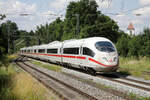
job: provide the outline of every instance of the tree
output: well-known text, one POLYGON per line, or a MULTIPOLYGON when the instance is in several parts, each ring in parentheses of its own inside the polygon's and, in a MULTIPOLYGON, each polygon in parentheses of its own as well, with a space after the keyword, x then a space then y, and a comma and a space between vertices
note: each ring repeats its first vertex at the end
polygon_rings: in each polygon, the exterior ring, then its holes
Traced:
POLYGON ((144 56, 150 57, 150 28, 145 28, 142 33, 138 36, 139 40, 138 39, 140 46, 139 55, 144 56))
POLYGON ((7 17, 3 14, 0 14, 0 20, 2 20, 7 17))
MULTIPOLYGON (((3 43, 4 42, 3 38, 2 29, 0 25, 0 43, 3 43)), ((5 47, 4 49, 3 45, 0 44, 0 56, 2 56, 2 55, 5 51, 5 47)), ((4 20, 2 19, 6 18, 6 16, 1 14, 0 15, 0 20, 4 20)))
POLYGON ((12 54, 13 52, 13 44, 15 39, 18 39, 15 37, 13 37, 14 33, 16 33, 18 30, 17 24, 8 20, 7 22, 1 24, 1 37, 3 40, 4 41, 0 43, 0 45, 4 47, 7 52, 8 50, 8 46, 9 44, 9 49, 12 54))
POLYGON ((129 49, 128 56, 133 56, 138 57, 139 56, 139 52, 141 47, 139 43, 139 37, 137 36, 135 36, 131 38, 129 42, 128 40, 128 47, 129 49))
POLYGON ((110 18, 111 17, 106 16, 99 11, 97 9, 98 6, 95 0, 81 0, 77 2, 71 2, 67 7, 66 15, 66 19, 64 21, 64 33, 62 39, 63 40, 67 39, 74 38, 76 29, 77 20, 78 20, 76 16, 74 15, 79 14, 79 20, 80 26, 79 24, 80 32, 78 37, 82 38, 91 37, 99 36, 100 37, 104 37, 108 38, 114 42, 117 42, 119 32, 118 31, 119 28, 116 22, 110 18))
POLYGON ((121 37, 118 41, 116 45, 118 52, 119 55, 122 56, 127 57, 129 50, 128 41, 129 43, 129 37, 128 36, 124 34, 124 35, 121 36, 121 37))

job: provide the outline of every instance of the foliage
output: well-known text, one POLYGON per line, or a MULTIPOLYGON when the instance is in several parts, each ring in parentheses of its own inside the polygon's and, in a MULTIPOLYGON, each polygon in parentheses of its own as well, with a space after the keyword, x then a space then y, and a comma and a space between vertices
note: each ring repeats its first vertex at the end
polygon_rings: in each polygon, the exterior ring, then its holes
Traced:
POLYGON ((120 57, 120 62, 119 67, 120 67, 119 71, 124 74, 129 74, 127 75, 131 74, 132 76, 145 78, 146 79, 150 79, 150 75, 145 73, 145 71, 148 72, 150 72, 150 58, 144 57, 139 57, 139 59, 137 59, 134 57, 120 57))
POLYGON ((127 35, 125 35, 125 34, 121 36, 118 41, 116 45, 118 52, 119 55, 126 57, 128 53, 129 49, 128 44, 129 39, 127 35))
POLYGON ((55 65, 51 64, 46 64, 39 61, 34 60, 30 62, 36 65, 50 70, 58 72, 61 72, 62 67, 60 66, 55 65))
POLYGON ((128 56, 129 57, 133 56, 139 58, 137 57, 143 56, 150 57, 150 30, 149 28, 145 28, 144 31, 139 34, 140 35, 130 37, 130 36, 124 34, 123 33, 121 37, 116 44, 118 51, 119 55, 126 57, 128 56))
POLYGON ((37 31, 36 29, 35 35, 36 33, 39 39, 40 39, 41 43, 46 43, 57 40, 64 40, 74 38, 81 38, 94 37, 98 36, 100 37, 104 37, 108 38, 114 42, 116 42, 119 37, 119 33, 118 30, 119 28, 115 21, 113 20, 109 17, 103 14, 99 11, 97 10, 98 6, 95 0, 82 0, 75 2, 71 2, 67 7, 65 19, 63 21, 58 18, 53 22, 44 26, 43 25, 39 26, 37 26, 37 31), (76 32, 78 32, 77 28, 79 28, 79 33, 76 32), (79 23, 79 26, 77 26, 77 23, 79 23), (79 15, 79 19, 78 17, 79 15), (41 38, 39 38, 40 36, 41 38))
POLYGON ((2 14, 0 14, 0 20, 4 20, 2 19, 6 18, 6 15, 2 14))
POLYGON ((28 74, 23 72, 24 71, 18 70, 17 69, 17 73, 14 68, 18 69, 15 64, 11 64, 8 69, 10 71, 7 71, 2 68, 0 68, 0 100, 51 100, 56 99, 54 100, 59 100, 59 99, 53 92, 49 91, 47 91, 45 87, 44 87, 28 74))
POLYGON ((8 53, 8 43, 9 45, 10 50, 9 48, 11 54, 12 52, 13 54, 14 45, 13 47, 14 43, 14 40, 19 39, 16 37, 13 37, 14 33, 17 37, 18 34, 18 28, 16 23, 9 21, 6 22, 1 24, 0 27, 0 54, 1 56, 4 52, 4 54, 8 53))
POLYGON ((12 83, 11 77, 12 79, 12 73, 16 73, 10 68, 9 67, 9 71, 6 71, 3 67, 1 68, 0 69, 0 100, 15 100, 15 96, 12 94, 11 89, 11 83, 12 85, 11 81, 12 83))

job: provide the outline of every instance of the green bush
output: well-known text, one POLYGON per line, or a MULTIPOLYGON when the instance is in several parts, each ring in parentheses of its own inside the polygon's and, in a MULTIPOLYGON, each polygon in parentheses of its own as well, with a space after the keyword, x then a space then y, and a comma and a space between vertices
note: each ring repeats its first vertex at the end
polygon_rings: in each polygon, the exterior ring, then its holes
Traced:
POLYGON ((150 30, 149 28, 145 28, 143 32, 136 36, 128 36, 124 34, 122 34, 122 35, 116 44, 117 49, 120 56, 127 57, 132 57, 132 56, 137 58, 141 56, 143 57, 145 56, 150 58, 150 30))

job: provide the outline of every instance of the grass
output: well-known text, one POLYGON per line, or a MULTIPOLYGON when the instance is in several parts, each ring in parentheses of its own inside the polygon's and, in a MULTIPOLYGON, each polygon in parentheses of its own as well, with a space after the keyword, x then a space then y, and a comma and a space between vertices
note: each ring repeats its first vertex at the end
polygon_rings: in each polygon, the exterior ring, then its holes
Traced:
POLYGON ((12 91, 13 95, 14 93, 17 98, 17 100, 58 100, 58 98, 51 92, 50 94, 45 87, 42 86, 44 85, 42 85, 29 75, 30 74, 25 73, 21 72, 23 73, 20 73, 12 79, 14 80, 13 85, 14 85, 12 91))
POLYGON ((150 100, 150 98, 144 97, 139 97, 136 95, 132 93, 129 94, 130 100, 150 100))
MULTIPOLYGON (((35 79, 30 76, 30 75, 23 71, 18 69, 16 65, 17 64, 10 63, 6 64, 7 65, 8 65, 6 69, 5 65, 5 64, 1 64, 0 69, 0 100, 60 100, 60 98, 55 95, 52 91, 48 90, 41 84, 35 79), (17 68, 17 70, 15 69, 17 68)), ((9 56, 5 60, 9 61, 17 57, 13 55, 9 56), (11 58, 8 58, 9 57, 11 58)))
POLYGON ((39 61, 33 60, 31 60, 31 64, 32 63, 40 67, 46 68, 53 71, 60 72, 61 72, 62 67, 57 65, 49 64, 43 63, 39 61))
POLYGON ((6 69, 4 67, 0 67, 0 100, 14 100, 17 98, 12 94, 11 89, 13 87, 9 86, 11 85, 11 80, 12 82, 11 77, 12 79, 12 74, 15 74, 14 70, 12 68, 8 68, 7 72, 6 69))
POLYGON ((145 57, 144 57, 137 59, 132 57, 128 58, 126 58, 120 57, 120 69, 119 69, 121 73, 125 74, 129 74, 136 77, 140 77, 145 79, 150 80, 150 75, 146 74, 144 74, 144 71, 146 71, 150 72, 150 59, 145 57))

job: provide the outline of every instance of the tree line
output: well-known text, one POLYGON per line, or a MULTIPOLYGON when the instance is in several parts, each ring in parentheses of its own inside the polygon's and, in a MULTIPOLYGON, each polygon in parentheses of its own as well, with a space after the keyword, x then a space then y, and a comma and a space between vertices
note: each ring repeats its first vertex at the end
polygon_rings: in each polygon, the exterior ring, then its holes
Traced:
POLYGON ((140 32, 138 35, 134 36, 136 35, 132 36, 128 36, 127 34, 124 34, 121 36, 116 44, 118 51, 118 52, 121 56, 128 57, 134 56, 135 57, 145 56, 150 57, 150 28, 146 28, 142 31, 144 32, 140 32))
POLYGON ((62 21, 59 17, 54 21, 45 25, 43 25, 37 26, 36 30, 28 32, 23 30, 18 30, 16 23, 9 21, 6 22, 0 25, 0 54, 1 56, 2 52, 8 53, 8 45, 10 42, 10 52, 12 53, 22 47, 42 44, 46 44, 53 41, 61 41, 69 39, 78 38, 76 39, 91 37, 105 37, 109 39, 114 43, 116 44, 118 51, 119 55, 126 57, 129 56, 137 56, 135 57, 144 56, 150 56, 150 30, 149 28, 143 29, 145 30, 138 35, 136 36, 130 36, 123 32, 123 31, 119 30, 119 27, 115 21, 109 17, 104 14, 103 14, 98 10, 98 6, 95 0, 81 0, 76 2, 74 1, 72 2, 67 6, 65 18, 62 21), (15 34, 15 37, 12 36, 12 34, 15 34), (8 40, 9 37, 9 42, 8 40))

